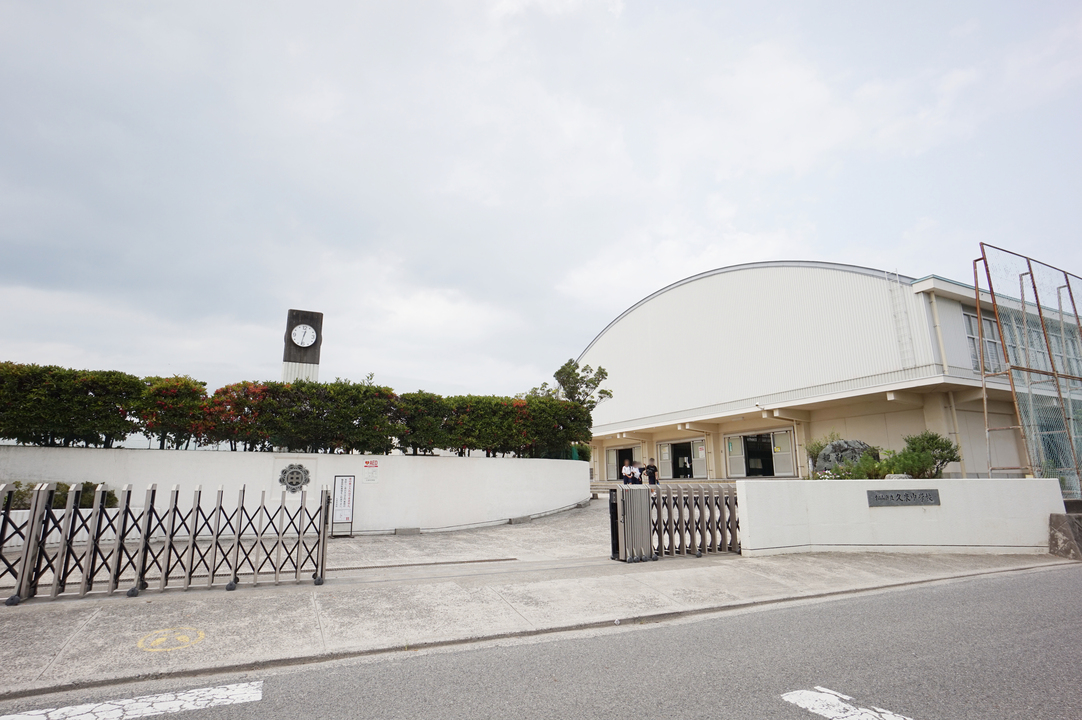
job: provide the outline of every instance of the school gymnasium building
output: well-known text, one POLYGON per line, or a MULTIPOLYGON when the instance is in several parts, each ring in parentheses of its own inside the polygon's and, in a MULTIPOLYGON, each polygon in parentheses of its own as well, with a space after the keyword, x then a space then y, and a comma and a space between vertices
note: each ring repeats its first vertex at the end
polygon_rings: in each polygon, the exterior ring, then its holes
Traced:
MULTIPOLYGON (((832 432, 885 449, 902 450, 905 436, 931 430, 957 441, 964 461, 947 466, 944 476, 987 476, 991 468, 1026 466, 1024 445, 1018 432, 986 432, 975 297, 972 286, 934 276, 917 279, 867 268, 826 262, 759 262, 717 269, 679 281, 641 300, 610 323, 577 359, 580 364, 606 368, 613 398, 598 405, 593 414, 592 477, 616 481, 623 460, 656 458, 663 478, 693 480, 751 477, 810 477, 806 443, 832 432)), ((988 380, 989 427, 1018 425, 1010 385, 1002 378, 988 380)), ((991 312, 984 313, 986 357, 1002 358, 991 312)))

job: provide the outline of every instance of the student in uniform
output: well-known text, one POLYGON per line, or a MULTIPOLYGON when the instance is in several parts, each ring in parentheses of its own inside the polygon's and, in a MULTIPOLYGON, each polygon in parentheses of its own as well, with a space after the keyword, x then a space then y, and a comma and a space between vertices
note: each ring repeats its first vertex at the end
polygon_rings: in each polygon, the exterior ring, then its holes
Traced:
POLYGON ((629 459, 625 459, 624 464, 621 470, 622 477, 625 484, 633 484, 634 470, 629 459))
POLYGON ((649 458, 649 464, 644 467, 643 471, 643 475, 649 485, 655 485, 659 484, 659 471, 653 458, 649 458))

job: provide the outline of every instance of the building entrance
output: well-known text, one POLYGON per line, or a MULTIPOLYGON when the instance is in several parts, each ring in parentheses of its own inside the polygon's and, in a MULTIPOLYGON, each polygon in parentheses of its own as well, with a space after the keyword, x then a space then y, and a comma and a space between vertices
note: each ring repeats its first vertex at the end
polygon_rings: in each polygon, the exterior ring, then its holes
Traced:
POLYGON ((692 453, 692 442, 671 443, 672 463, 672 478, 693 478, 692 453))
POLYGON ((641 461, 641 449, 637 446, 626 448, 614 448, 606 450, 606 478, 610 481, 619 481, 623 479, 622 473, 622 469, 625 459, 632 462, 641 461))
POLYGON ((726 436, 724 439, 729 478, 748 477, 795 477, 793 434, 792 430, 779 430, 773 432, 726 436))
POLYGON ((743 436, 744 444, 747 476, 774 476, 773 447, 770 434, 743 436))

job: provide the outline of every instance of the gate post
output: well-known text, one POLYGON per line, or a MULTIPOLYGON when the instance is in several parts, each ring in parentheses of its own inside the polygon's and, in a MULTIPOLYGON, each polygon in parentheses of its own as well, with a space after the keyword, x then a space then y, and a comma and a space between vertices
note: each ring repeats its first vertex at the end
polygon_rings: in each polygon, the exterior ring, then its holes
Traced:
POLYGON ((325 485, 321 491, 320 508, 319 535, 318 539, 317 566, 314 579, 316 585, 322 585, 325 577, 326 553, 326 546, 331 524, 330 509, 331 497, 328 489, 325 485))
POLYGON ((51 589, 50 598, 56 598, 65 589, 72 552, 73 540, 77 525, 75 517, 80 508, 82 491, 82 484, 77 482, 71 485, 66 502, 64 518, 61 531, 61 546, 55 561, 54 578, 51 589))
POLYGON ((105 508, 107 495, 104 483, 96 486, 89 523, 87 527, 88 533, 87 543, 83 555, 83 560, 81 566, 83 574, 80 590, 80 597, 84 597, 91 588, 98 568, 102 518, 105 508))
POLYGON ((109 570, 109 577, 108 594, 112 594, 119 585, 119 580, 123 567, 123 558, 125 549, 124 542, 127 532, 132 491, 131 484, 126 484, 122 490, 115 525, 114 523, 115 537, 114 550, 112 556, 112 566, 109 570))
POLYGON ((146 589, 149 585, 145 582, 146 566, 146 558, 149 551, 150 535, 153 530, 154 504, 156 497, 156 483, 152 483, 147 490, 143 512, 140 525, 140 541, 136 565, 136 579, 135 584, 127 593, 127 597, 137 597, 142 589, 146 589))
POLYGON ((19 565, 19 572, 17 588, 17 595, 21 601, 35 596, 37 590, 34 570, 40 550, 39 536, 42 528, 45 510, 55 485, 46 483, 39 483, 34 489, 31 500, 30 514, 27 523, 22 556, 19 565))

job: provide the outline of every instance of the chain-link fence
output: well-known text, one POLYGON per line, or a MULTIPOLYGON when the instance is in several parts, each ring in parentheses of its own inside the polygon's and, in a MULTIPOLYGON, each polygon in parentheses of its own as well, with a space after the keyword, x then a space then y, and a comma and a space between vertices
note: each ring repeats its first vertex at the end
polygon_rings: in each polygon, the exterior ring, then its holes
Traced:
MULTIPOLYGON (((981 243, 982 256, 973 263, 978 313, 979 349, 970 347, 979 360, 984 385, 986 431, 990 437, 994 432, 1020 431, 1029 464, 1027 469, 1038 477, 1059 477, 1065 499, 1081 498, 1079 482, 1082 454, 1082 332, 1075 298, 1082 302, 1082 278, 1019 254, 981 243), (989 425, 987 381, 993 377, 1010 381, 1019 426, 993 427, 989 425)), ((989 465, 992 473, 1021 469, 993 467, 989 451, 989 465)))

